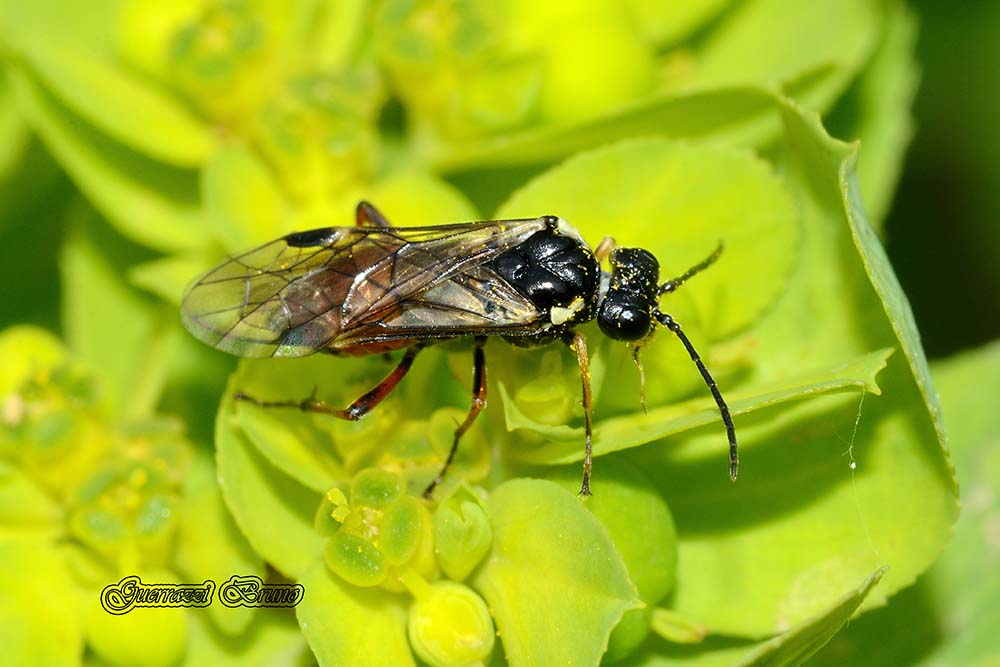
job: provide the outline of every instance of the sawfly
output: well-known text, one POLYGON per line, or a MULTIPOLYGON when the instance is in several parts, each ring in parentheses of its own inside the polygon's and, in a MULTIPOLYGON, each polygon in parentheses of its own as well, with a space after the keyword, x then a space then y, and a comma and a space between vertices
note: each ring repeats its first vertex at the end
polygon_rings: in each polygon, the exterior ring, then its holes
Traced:
POLYGON ((487 336, 497 336, 522 347, 563 341, 575 353, 580 370, 585 421, 585 454, 580 495, 589 496, 591 479, 592 403, 586 339, 575 327, 596 319, 601 331, 612 339, 634 343, 636 352, 657 325, 666 327, 680 339, 716 401, 729 439, 729 476, 735 481, 738 467, 737 441, 730 412, 714 380, 679 324, 659 309, 658 300, 716 261, 723 246, 679 277, 660 283, 658 260, 645 249, 616 247, 609 237, 593 250, 573 227, 557 216, 395 228, 369 202, 358 203, 355 226, 331 227, 290 234, 231 258, 198 278, 187 288, 181 307, 183 323, 193 335, 213 347, 241 357, 297 357, 319 352, 337 355, 368 355, 404 350, 398 365, 377 385, 343 410, 312 397, 296 401, 264 401, 241 392, 235 397, 263 407, 289 407, 354 421, 366 415, 398 385, 423 347, 445 340, 468 337, 473 343, 472 402, 465 420, 457 427, 448 457, 423 494, 428 497, 442 480, 464 435, 485 405, 487 384, 484 347, 487 336), (606 259, 611 271, 600 268, 606 259))

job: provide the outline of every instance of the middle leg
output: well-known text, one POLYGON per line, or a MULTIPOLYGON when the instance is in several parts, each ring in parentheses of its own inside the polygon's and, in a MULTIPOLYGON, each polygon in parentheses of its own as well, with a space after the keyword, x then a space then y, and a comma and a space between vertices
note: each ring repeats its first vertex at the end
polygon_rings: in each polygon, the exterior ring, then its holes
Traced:
POLYGON ((579 495, 583 497, 591 496, 590 486, 592 467, 592 404, 591 377, 589 367, 589 358, 587 344, 585 336, 578 332, 573 332, 572 336, 568 337, 564 341, 576 354, 581 377, 585 426, 585 456, 583 466, 583 476, 579 495))
POLYGON ((444 477, 453 461, 461 438, 472 425, 480 412, 486 406, 487 390, 486 367, 484 349, 486 338, 479 335, 475 340, 472 399, 470 409, 464 421, 459 425, 454 434, 453 442, 445 463, 435 478, 422 493, 424 497, 430 499, 436 487, 443 481, 444 477))

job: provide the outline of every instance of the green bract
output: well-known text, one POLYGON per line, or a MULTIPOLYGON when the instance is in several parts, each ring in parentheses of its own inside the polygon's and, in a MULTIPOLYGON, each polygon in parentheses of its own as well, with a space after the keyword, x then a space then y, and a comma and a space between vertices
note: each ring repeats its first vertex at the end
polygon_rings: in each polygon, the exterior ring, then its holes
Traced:
MULTIPOLYGON (((956 492, 937 400, 910 311, 876 236, 894 190, 911 124, 914 20, 898 0, 741 1, 274 0, 0 0, 0 174, 17 174, 32 131, 79 191, 31 220, 60 216, 58 312, 66 342, 24 326, 0 332, 0 636, 18 662, 43 665, 105 664, 214 665, 315 660, 322 666, 503 665, 801 665, 850 619, 913 582, 935 559, 956 520, 956 492), (185 284, 226 257, 294 230, 353 224, 356 201, 368 198, 398 227, 553 214, 570 221, 594 248, 606 235, 657 255, 663 280, 679 275, 724 243, 720 261, 660 302, 699 349, 732 409, 741 447, 739 482, 728 481, 725 439, 717 408, 683 346, 663 327, 642 346, 645 406, 632 350, 586 324, 594 398, 594 496, 578 498, 584 437, 579 369, 562 345, 520 350, 492 338, 486 348, 489 406, 463 439, 448 475, 431 499, 423 499, 469 409, 470 355, 462 341, 424 349, 398 388, 358 423, 234 400, 237 390, 266 401, 315 398, 341 408, 368 391, 394 367, 383 355, 232 361, 194 341, 182 330, 176 312, 185 284), (113 619, 96 605, 96 592, 130 573, 174 584, 250 574, 303 584, 305 596, 294 611, 232 608, 137 610, 113 619)), ((13 269, 32 276, 29 253, 13 269)), ((951 385, 968 370, 946 371, 951 385)))
MULTIPOLYGON (((622 557, 644 607, 627 612, 611 635, 607 655, 608 661, 616 661, 629 654, 645 639, 650 620, 656 606, 674 588, 676 568, 676 531, 670 512, 662 497, 641 470, 619 457, 605 457, 601 462, 601 493, 587 500, 586 506, 604 526, 622 557)), ((576 466, 559 468, 556 472, 556 481, 567 490, 576 491, 579 485, 579 472, 576 466)))

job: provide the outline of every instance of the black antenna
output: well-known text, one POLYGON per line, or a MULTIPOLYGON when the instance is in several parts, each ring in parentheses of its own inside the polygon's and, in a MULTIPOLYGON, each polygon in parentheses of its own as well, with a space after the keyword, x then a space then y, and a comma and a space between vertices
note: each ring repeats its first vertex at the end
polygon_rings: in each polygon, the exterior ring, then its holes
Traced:
MULTIPOLYGON (((654 315, 658 321, 672 331, 680 340, 687 350, 692 360, 698 368, 706 384, 710 390, 717 404, 726 428, 729 444, 729 473, 732 481, 737 480, 738 464, 738 449, 735 432, 735 428, 728 408, 714 379, 702 361, 699 355, 677 322, 669 315, 656 310, 654 315)), ((681 282, 711 263, 721 250, 721 243, 719 249, 705 262, 686 273, 680 280, 681 282)))
POLYGON ((659 285, 657 293, 659 295, 673 292, 685 282, 698 273, 712 265, 719 257, 723 250, 723 243, 720 239, 716 248, 706 259, 687 270, 684 274, 678 277, 667 281, 659 285))

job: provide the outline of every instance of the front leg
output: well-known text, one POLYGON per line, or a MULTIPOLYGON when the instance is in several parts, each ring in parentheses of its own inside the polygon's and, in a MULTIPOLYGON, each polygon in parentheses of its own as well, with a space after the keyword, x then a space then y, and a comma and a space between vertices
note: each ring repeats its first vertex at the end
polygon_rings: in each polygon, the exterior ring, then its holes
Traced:
POLYGON ((590 486, 592 467, 592 407, 591 376, 589 368, 589 360, 587 344, 585 336, 578 332, 573 332, 571 337, 564 338, 564 342, 576 353, 581 378, 584 414, 585 418, 585 456, 583 466, 583 474, 581 487, 579 495, 586 498, 591 495, 590 486))

